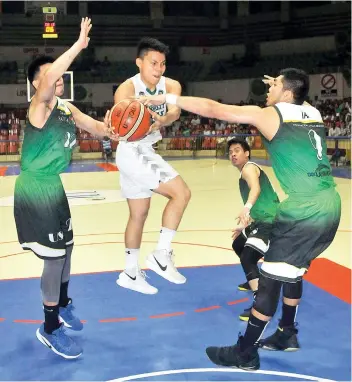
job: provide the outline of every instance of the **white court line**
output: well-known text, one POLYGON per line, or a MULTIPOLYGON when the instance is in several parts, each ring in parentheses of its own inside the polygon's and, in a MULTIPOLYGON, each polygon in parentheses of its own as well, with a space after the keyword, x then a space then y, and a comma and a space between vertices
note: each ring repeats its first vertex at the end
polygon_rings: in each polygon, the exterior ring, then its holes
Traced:
POLYGON ((290 377, 297 378, 314 381, 325 382, 335 382, 337 381, 317 377, 299 374, 285 372, 264 370, 250 371, 245 371, 240 369, 224 368, 199 368, 195 369, 190 369, 170 370, 155 372, 141 374, 119 378, 107 382, 121 382, 150 377, 161 376, 166 375, 186 373, 193 373, 212 372, 241 373, 249 373, 270 375, 290 377))

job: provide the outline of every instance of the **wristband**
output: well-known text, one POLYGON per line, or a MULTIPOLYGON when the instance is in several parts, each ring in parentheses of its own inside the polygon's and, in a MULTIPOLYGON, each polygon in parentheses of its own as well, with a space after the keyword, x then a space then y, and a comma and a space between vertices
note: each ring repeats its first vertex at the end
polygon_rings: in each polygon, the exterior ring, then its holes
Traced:
POLYGON ((175 105, 177 104, 177 100, 178 96, 174 94, 168 93, 167 92, 165 99, 166 103, 171 105, 175 105))
POLYGON ((248 202, 243 206, 249 209, 250 211, 253 206, 251 203, 250 203, 248 202))

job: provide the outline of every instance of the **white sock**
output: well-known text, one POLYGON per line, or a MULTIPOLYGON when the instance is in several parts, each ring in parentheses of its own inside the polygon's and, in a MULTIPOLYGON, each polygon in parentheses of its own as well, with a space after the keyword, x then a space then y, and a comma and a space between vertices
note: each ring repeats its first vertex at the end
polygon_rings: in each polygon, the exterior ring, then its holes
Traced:
POLYGON ((133 277, 135 277, 137 272, 139 256, 140 249, 135 249, 125 248, 126 262, 126 264, 125 269, 128 270, 128 274, 133 277))
POLYGON ((159 239, 156 250, 166 250, 170 251, 171 249, 171 243, 177 231, 162 227, 160 233, 159 239))

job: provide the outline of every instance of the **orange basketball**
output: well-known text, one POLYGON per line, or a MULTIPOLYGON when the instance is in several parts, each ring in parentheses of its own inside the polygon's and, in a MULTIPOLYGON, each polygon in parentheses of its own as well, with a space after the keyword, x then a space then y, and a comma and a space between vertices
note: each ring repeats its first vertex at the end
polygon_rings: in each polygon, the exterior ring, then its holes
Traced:
POLYGON ((151 116, 147 108, 140 102, 136 100, 125 99, 114 105, 110 112, 110 123, 115 133, 125 140, 131 142, 140 140, 146 136, 151 125, 151 116))

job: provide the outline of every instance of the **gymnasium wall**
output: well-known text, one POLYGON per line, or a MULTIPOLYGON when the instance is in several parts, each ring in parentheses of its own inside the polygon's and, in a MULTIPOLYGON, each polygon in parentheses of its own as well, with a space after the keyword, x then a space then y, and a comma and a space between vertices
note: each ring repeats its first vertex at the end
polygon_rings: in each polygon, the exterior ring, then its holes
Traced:
MULTIPOLYGON (((307 53, 313 53, 331 51, 336 50, 335 37, 331 36, 315 37, 302 39, 282 40, 260 43, 260 56, 283 55, 307 53)), ((228 45, 230 46, 205 47, 180 47, 180 57, 181 61, 215 61, 223 59, 232 59, 233 55, 240 57, 244 56, 245 52, 245 45, 228 45)), ((57 57, 70 47, 66 46, 57 46, 53 47, 49 46, 2 46, 0 50, 0 62, 7 61, 17 61, 19 67, 24 65, 36 55, 47 54, 57 57)), ((111 62, 126 61, 135 61, 136 47, 95 47, 96 60, 103 60, 106 55, 111 62)))
MULTIPOLYGON (((248 100, 251 96, 251 84, 254 79, 242 79, 238 80, 200 82, 189 83, 187 95, 203 97, 214 99, 221 99, 225 103, 237 103, 248 100)), ((325 73, 327 74, 310 75, 310 89, 309 98, 313 100, 316 95, 319 98, 339 98, 350 97, 351 90, 348 86, 346 81, 341 73, 325 73)), ((76 95, 74 101, 89 103, 95 106, 106 106, 112 103, 114 90, 118 84, 110 83, 96 83, 92 84, 79 84, 74 87, 76 95)), ((27 93, 26 84, 7 84, 5 85, 0 85, 0 104, 22 106, 27 106, 27 93)))
MULTIPOLYGON (((196 82, 188 84, 188 95, 194 96, 207 97, 217 100, 221 98, 224 103, 236 103, 253 98, 251 94, 251 84, 254 79, 243 79, 239 80, 217 81, 200 82, 196 82)), ((343 73, 327 73, 325 74, 310 75, 310 87, 309 98, 314 100, 314 97, 330 99, 350 97, 351 90, 342 74, 343 73)))

